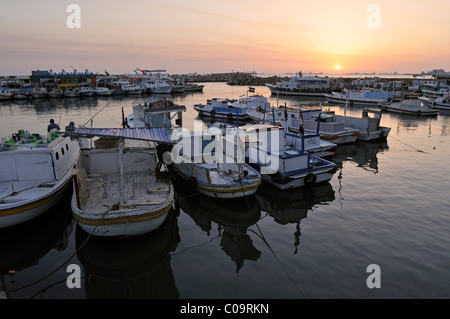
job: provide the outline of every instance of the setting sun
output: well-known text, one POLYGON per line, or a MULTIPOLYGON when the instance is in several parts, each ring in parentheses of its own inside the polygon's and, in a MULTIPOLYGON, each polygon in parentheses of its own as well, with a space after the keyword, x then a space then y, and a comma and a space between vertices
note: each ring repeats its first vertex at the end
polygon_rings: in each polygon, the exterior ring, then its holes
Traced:
POLYGON ((341 65, 336 65, 335 68, 336 70, 340 70, 341 69, 341 65))

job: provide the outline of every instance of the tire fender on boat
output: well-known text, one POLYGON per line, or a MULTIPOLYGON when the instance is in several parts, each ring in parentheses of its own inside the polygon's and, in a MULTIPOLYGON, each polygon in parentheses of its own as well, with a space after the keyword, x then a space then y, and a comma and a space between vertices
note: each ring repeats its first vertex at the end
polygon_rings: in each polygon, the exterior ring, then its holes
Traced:
POLYGON ((214 117, 216 113, 215 112, 213 109, 210 113, 211 116, 214 117))
POLYGON ((417 115, 421 115, 422 112, 419 110, 417 111, 417 115))
POLYGON ((228 114, 227 115, 227 119, 230 121, 232 121, 232 114, 230 113, 228 114))
POLYGON ((315 183, 317 179, 316 175, 312 174, 314 173, 310 173, 305 176, 304 181, 305 185, 311 185, 315 183))

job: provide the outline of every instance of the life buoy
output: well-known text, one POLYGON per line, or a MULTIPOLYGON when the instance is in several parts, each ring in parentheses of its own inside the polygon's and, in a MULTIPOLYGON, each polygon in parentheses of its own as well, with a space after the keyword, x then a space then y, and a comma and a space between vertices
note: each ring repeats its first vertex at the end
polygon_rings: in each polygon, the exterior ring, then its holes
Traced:
POLYGON ((315 183, 317 179, 316 175, 315 175, 311 173, 310 173, 305 176, 304 181, 305 185, 311 185, 315 183))
POLYGON ((197 187, 197 179, 194 177, 189 177, 187 181, 187 185, 193 190, 197 187))
POLYGON ((210 113, 211 116, 214 117, 216 113, 215 112, 213 109, 210 113))

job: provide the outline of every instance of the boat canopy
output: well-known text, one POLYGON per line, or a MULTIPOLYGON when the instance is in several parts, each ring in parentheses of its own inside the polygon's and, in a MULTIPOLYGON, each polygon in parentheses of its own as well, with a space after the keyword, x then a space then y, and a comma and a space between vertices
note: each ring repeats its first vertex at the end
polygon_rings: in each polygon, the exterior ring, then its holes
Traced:
POLYGON ((165 128, 76 128, 73 132, 69 132, 70 134, 81 135, 87 137, 92 137, 96 136, 105 137, 115 137, 132 139, 139 140, 143 140, 152 141, 158 143, 166 143, 175 144, 175 142, 171 140, 167 133, 165 128))

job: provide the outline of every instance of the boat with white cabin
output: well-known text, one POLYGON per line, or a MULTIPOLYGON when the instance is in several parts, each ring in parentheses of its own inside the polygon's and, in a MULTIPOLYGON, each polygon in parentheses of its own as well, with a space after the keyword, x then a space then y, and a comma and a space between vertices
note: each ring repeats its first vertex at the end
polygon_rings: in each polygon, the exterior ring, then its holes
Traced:
POLYGON ((52 132, 44 135, 21 130, 17 133, 13 133, 11 137, 2 138, 0 148, 0 228, 12 226, 34 219, 47 211, 59 202, 67 190, 71 190, 72 170, 80 154, 80 143, 75 139, 52 132))
POLYGON ((387 138, 392 128, 380 125, 382 113, 379 109, 375 110, 375 109, 364 108, 362 111, 362 116, 360 117, 350 116, 345 114, 343 115, 336 115, 334 111, 325 111, 324 114, 329 114, 333 116, 336 122, 344 122, 346 127, 355 128, 359 130, 359 133, 356 140, 366 141, 367 142, 372 141, 383 140, 387 138))
POLYGON ((290 77, 289 81, 280 82, 275 84, 266 84, 272 94, 284 95, 305 96, 320 96, 322 97, 326 94, 331 92, 330 79, 326 78, 322 78, 315 76, 305 76, 300 72, 295 75, 290 77))
POLYGON ((208 117, 216 119, 225 119, 231 121, 235 121, 237 120, 242 121, 248 120, 252 119, 248 116, 246 107, 242 107, 242 105, 238 105, 234 104, 235 100, 226 99, 222 98, 213 98, 207 100, 206 104, 195 104, 193 107, 197 112, 200 117, 208 117))
POLYGON ((81 97, 82 96, 89 97, 97 95, 96 94, 95 89, 90 86, 81 86, 79 89, 81 97))
POLYGON ((245 125, 235 129, 245 131, 244 139, 249 141, 245 154, 247 163, 256 168, 260 172, 263 181, 279 189, 287 189, 299 187, 310 186, 319 183, 330 181, 337 170, 336 164, 306 152, 302 149, 287 144, 283 128, 267 124, 255 124, 251 125, 245 125))
POLYGON ((113 90, 106 87, 98 87, 98 85, 95 89, 95 91, 96 95, 101 96, 111 96, 113 94, 113 90))

